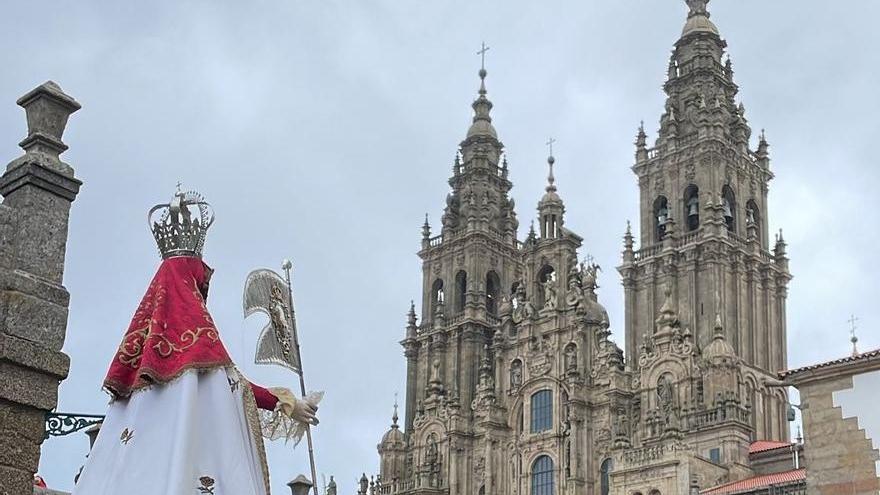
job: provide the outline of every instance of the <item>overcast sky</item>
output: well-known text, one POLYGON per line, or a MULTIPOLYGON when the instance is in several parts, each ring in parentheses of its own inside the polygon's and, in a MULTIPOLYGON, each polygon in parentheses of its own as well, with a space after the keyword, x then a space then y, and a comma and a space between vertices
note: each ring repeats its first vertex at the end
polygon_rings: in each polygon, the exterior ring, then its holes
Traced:
MULTIPOLYGON (((482 1, 224 1, 22 2, 4 5, 0 21, 0 157, 15 158, 27 128, 16 98, 48 79, 56 81, 84 106, 69 122, 65 157, 85 184, 72 209, 65 284, 72 296, 65 352, 72 357, 70 376, 61 386, 59 410, 103 414, 107 398, 100 388, 106 367, 159 261, 144 215, 154 203, 168 201, 178 180, 203 192, 217 211, 217 221, 208 238, 205 260, 216 268, 209 305, 233 358, 256 383, 296 386, 292 374, 252 364, 259 321, 241 321, 241 293, 244 276, 255 267, 277 267, 285 256, 294 260, 297 305, 308 385, 327 392, 315 441, 319 472, 336 475, 342 493, 354 493, 357 476, 377 470, 376 444, 389 424, 394 393, 404 390, 404 360, 400 346, 410 299, 419 300, 421 271, 417 255, 425 212, 438 225, 454 154, 469 125, 482 41, 489 43, 487 83, 496 127, 506 147, 523 236, 545 185, 547 136, 556 137, 556 181, 567 208, 566 225, 585 238, 581 255, 592 254, 604 268, 600 300, 608 307, 615 338, 622 344, 622 290, 616 272, 626 219, 637 220, 637 185, 631 170, 637 124, 643 118, 653 143, 664 101, 662 89, 670 49, 680 34, 687 8, 682 0, 482 1)), ((788 307, 790 364, 795 367, 850 353, 847 318, 858 315, 862 349, 880 347, 877 319, 880 165, 877 158, 880 73, 877 68, 879 2, 872 0, 841 2, 793 0, 717 0, 710 3, 711 16, 728 42, 747 116, 755 132, 766 127, 776 176, 770 187, 770 231, 784 227, 794 276, 788 307)), ((44 443, 41 471, 53 488, 69 489, 87 450, 87 439, 80 434, 44 443)), ((306 451, 274 444, 268 448, 274 493, 287 493, 283 483, 308 470, 306 451)))

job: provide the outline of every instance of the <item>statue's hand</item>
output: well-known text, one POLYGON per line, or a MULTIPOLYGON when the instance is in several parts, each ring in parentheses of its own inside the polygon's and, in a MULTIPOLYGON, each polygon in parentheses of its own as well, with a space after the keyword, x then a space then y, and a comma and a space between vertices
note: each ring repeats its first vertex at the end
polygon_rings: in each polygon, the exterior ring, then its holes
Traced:
POLYGON ((286 388, 271 388, 270 390, 278 399, 278 403, 275 408, 286 416, 296 421, 313 425, 317 425, 319 422, 316 416, 317 408, 317 404, 313 404, 307 401, 296 398, 290 390, 286 388))

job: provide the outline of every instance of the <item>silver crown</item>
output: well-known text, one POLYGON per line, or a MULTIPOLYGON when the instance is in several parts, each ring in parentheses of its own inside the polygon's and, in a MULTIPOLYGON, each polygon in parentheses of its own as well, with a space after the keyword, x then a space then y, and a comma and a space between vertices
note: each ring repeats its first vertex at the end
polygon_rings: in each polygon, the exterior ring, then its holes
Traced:
POLYGON ((148 214, 148 221, 162 258, 165 259, 176 256, 190 256, 201 257, 208 228, 212 225, 214 218, 213 210, 205 200, 202 195, 194 191, 183 192, 178 189, 170 203, 157 205, 151 208, 148 214))

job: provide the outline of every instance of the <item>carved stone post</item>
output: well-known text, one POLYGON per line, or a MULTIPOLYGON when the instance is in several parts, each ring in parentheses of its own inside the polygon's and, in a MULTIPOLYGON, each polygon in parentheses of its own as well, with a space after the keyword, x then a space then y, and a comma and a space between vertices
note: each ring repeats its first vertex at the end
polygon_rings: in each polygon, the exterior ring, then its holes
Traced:
POLYGON ((17 103, 26 110, 29 135, 20 143, 26 154, 10 162, 0 181, 0 195, 4 196, 0 209, 0 374, 3 378, 0 382, 0 493, 25 494, 33 492, 33 474, 37 469, 45 428, 45 414, 56 407, 58 385, 68 374, 69 358, 60 351, 64 342, 68 312, 69 295, 62 283, 70 207, 81 185, 72 168, 58 157, 67 147, 61 139, 69 116, 81 106, 52 82, 47 82, 21 97, 17 103))

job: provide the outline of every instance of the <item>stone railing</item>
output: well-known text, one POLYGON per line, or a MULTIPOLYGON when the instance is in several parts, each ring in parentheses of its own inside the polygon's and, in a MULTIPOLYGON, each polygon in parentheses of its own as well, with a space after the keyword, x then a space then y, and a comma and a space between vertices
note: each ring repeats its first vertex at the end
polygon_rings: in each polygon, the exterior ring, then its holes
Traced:
MULTIPOLYGON (((668 239, 660 242, 646 246, 641 249, 634 251, 634 261, 640 261, 657 255, 662 252, 668 239)), ((702 230, 699 229, 694 231, 688 232, 677 236, 674 241, 673 248, 682 248, 696 243, 701 238, 702 230)), ((742 248, 748 252, 752 252, 752 243, 732 232, 726 231, 726 237, 736 247, 742 248)), ((760 260, 768 262, 773 262, 775 258, 771 253, 763 249, 758 249, 755 254, 760 260)))
POLYGON ((645 247, 639 250, 635 251, 634 255, 634 259, 637 261, 647 258, 655 256, 660 253, 663 247, 663 243, 658 243, 645 247))
POLYGON ((749 424, 751 411, 749 409, 735 402, 727 402, 708 409, 683 409, 682 414, 681 422, 683 430, 693 430, 715 425, 731 421, 736 421, 745 424, 749 424))
POLYGON ((390 495, 402 493, 407 493, 419 489, 433 489, 435 490, 443 488, 443 482, 442 478, 436 478, 434 484, 430 483, 430 477, 417 472, 414 478, 407 480, 393 480, 389 482, 382 481, 378 481, 372 485, 369 491, 369 495, 390 495))
POLYGON ((636 466, 650 463, 663 458, 666 453, 666 446, 661 444, 656 446, 644 447, 626 451, 622 455, 622 461, 627 466, 636 466))
POLYGON ((436 236, 428 240, 428 245, 431 247, 435 247, 441 245, 443 242, 443 234, 436 236))

